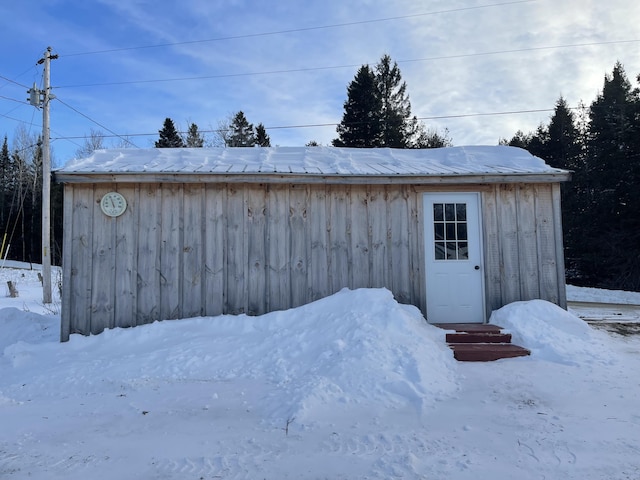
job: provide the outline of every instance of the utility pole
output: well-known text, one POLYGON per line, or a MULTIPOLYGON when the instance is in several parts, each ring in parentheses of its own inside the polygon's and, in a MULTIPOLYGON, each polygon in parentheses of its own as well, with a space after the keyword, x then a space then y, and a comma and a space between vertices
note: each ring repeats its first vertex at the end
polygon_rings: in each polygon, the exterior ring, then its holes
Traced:
POLYGON ((51 208, 50 204, 51 196, 51 169, 50 148, 49 101, 55 97, 50 93, 50 61, 59 57, 51 54, 52 47, 48 47, 43 58, 39 60, 37 64, 44 64, 44 79, 43 91, 39 91, 36 86, 29 90, 31 104, 37 107, 42 106, 43 113, 42 172, 43 183, 42 188, 42 250, 43 304, 52 304, 51 277, 51 219, 51 208))

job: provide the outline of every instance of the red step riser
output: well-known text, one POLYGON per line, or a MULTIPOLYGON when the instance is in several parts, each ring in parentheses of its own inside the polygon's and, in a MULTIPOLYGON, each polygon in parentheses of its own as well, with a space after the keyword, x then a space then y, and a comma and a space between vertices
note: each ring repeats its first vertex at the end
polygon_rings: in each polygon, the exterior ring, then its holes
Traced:
POLYGON ((449 343, 511 343, 511 334, 499 334, 491 333, 487 334, 475 333, 448 333, 445 340, 449 343))
POLYGON ((513 358, 530 355, 527 353, 513 353, 507 354, 495 352, 467 352, 463 353, 454 351, 454 358, 459 361, 474 362, 483 362, 501 360, 499 359, 513 358))
POLYGON ((449 346, 454 351, 454 358, 460 361, 492 361, 505 358, 511 358, 530 355, 530 351, 524 348, 510 344, 451 344, 449 346))

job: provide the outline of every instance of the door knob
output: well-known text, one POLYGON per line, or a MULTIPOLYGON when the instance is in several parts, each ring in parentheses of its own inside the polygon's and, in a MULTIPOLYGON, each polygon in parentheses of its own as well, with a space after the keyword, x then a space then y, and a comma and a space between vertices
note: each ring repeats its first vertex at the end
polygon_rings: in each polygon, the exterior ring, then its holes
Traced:
POLYGON ((478 266, 477 264, 474 268, 475 270, 479 270, 480 268, 479 264, 478 266))

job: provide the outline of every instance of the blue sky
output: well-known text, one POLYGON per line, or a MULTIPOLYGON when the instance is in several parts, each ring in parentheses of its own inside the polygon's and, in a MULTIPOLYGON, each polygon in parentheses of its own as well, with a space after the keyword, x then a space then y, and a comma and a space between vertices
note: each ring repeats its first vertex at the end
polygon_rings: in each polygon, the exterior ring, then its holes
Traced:
MULTIPOLYGON (((183 131, 193 121, 203 130, 213 130, 233 113, 243 109, 250 123, 264 123, 274 145, 299 146, 313 139, 325 145, 336 137, 335 124, 341 120, 347 87, 361 64, 374 65, 386 52, 398 63, 408 87, 413 113, 434 129, 448 129, 455 145, 496 144, 500 138, 510 137, 519 129, 530 131, 547 121, 560 94, 573 106, 591 103, 602 86, 604 76, 620 60, 633 84, 640 70, 640 3, 627 0, 534 0, 530 1, 462 0, 310 0, 302 1, 214 0, 24 0, 0 4, 2 58, 0 62, 0 134, 7 134, 11 145, 17 128, 30 133, 41 131, 42 114, 26 102, 26 87, 42 83, 42 66, 36 64, 48 46, 60 57, 52 62, 51 77, 56 99, 51 104, 52 146, 55 164, 60 165, 73 156, 91 130, 126 136, 138 147, 151 147, 165 118, 170 116, 183 131), (539 110, 528 114, 474 115, 539 110)), ((106 147, 122 142, 116 137, 105 138, 106 147)))

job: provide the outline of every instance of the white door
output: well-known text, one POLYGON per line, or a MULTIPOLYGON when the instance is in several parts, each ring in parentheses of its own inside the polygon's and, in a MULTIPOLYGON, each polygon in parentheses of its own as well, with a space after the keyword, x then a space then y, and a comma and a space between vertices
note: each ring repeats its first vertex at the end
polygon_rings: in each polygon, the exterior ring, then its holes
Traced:
POLYGON ((483 262, 481 236, 479 194, 475 193, 424 193, 426 287, 427 319, 429 323, 483 323, 485 319, 484 304, 483 262))

